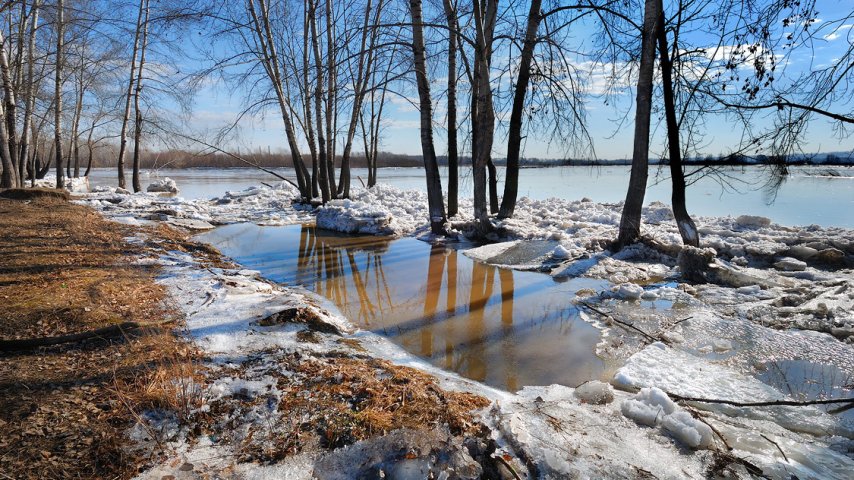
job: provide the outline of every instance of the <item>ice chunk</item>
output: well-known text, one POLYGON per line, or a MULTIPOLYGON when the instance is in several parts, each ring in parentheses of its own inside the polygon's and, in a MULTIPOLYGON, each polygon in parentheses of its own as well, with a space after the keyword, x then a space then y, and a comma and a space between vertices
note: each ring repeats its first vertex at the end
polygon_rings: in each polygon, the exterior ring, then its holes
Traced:
POLYGON ((644 291, 642 287, 638 285, 630 283, 622 283, 612 289, 613 297, 628 300, 636 300, 640 298, 644 291))
POLYGON ((147 192, 161 192, 177 194, 179 190, 175 181, 167 177, 149 184, 147 188, 147 192))
POLYGON ((683 410, 679 410, 663 418, 661 424, 674 438, 685 445, 695 449, 700 448, 709 448, 712 444, 712 431, 710 427, 704 423, 693 418, 691 414, 683 410))
POLYGON ((551 253, 551 256, 556 259, 565 259, 570 258, 571 252, 562 245, 557 245, 551 253))
POLYGON ((746 215, 742 215, 737 217, 734 223, 736 227, 749 228, 757 228, 766 227, 770 226, 771 222, 769 218, 760 216, 746 215))
POLYGON ((639 423, 650 426, 654 426, 658 424, 662 421, 663 417, 672 413, 676 410, 676 405, 663 390, 656 387, 647 387, 642 389, 634 398, 625 400, 621 405, 621 411, 623 415, 634 420, 639 423))
POLYGON ((585 383, 576 388, 574 394, 582 403, 587 403, 600 405, 612 402, 614 398, 613 389, 609 384, 599 381, 592 380, 585 383))
POLYGON ((774 267, 779 270, 786 271, 802 271, 806 269, 807 265, 805 262, 789 257, 784 257, 774 263, 774 267))
POLYGON ((644 291, 641 296, 641 299, 649 301, 653 301, 658 299, 659 297, 659 293, 655 291, 644 291))

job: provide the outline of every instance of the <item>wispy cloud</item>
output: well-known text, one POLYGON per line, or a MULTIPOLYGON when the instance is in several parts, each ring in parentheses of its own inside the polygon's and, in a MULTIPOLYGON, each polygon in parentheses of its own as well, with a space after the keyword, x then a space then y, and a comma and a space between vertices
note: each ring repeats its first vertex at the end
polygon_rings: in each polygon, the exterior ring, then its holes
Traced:
POLYGON ((823 40, 824 39, 828 41, 833 41, 839 39, 844 31, 852 29, 854 26, 854 24, 845 24, 840 26, 833 31, 823 36, 823 40))

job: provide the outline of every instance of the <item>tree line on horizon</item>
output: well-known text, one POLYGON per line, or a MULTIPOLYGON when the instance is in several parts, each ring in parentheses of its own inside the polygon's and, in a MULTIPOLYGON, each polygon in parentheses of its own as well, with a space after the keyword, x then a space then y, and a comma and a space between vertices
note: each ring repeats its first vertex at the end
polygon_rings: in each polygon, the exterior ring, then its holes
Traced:
POLYGON ((833 122, 842 137, 854 120, 851 14, 820 18, 818 0, 707 1, 603 0, 509 2, 497 0, 247 0, 239 2, 125 0, 9 0, 0 4, 0 67, 3 100, 0 104, 0 188, 20 186, 54 169, 58 189, 66 176, 87 175, 93 164, 115 166, 118 186, 126 187, 126 162, 130 162, 132 189, 141 191, 139 172, 143 165, 192 163, 177 144, 200 146, 192 156, 221 163, 263 166, 272 161, 272 154, 248 157, 223 147, 238 136, 241 117, 274 114, 280 121, 302 200, 348 198, 353 165, 368 166, 367 187, 376 184, 378 167, 397 161, 380 150, 392 105, 409 104, 417 110, 432 232, 442 234, 448 218, 458 214, 459 169, 468 162, 473 182, 475 230, 483 236, 492 228, 491 219, 513 217, 525 144, 529 139, 553 143, 576 157, 596 158, 588 128, 586 107, 595 93, 610 104, 634 91, 634 108, 624 110, 622 121, 634 127, 632 165, 617 246, 637 241, 650 157, 662 157, 671 171, 674 216, 685 244, 698 245, 699 237, 684 200, 687 179, 701 170, 688 168, 707 146, 703 130, 711 117, 726 119, 740 135, 726 158, 768 156, 785 164, 803 143, 809 122, 819 117, 833 122), (243 101, 241 112, 216 132, 195 132, 189 127, 195 93, 215 83, 243 101), (788 60, 813 48, 818 41, 841 37, 848 46, 831 62, 802 73, 787 67, 788 60), (650 144, 653 121, 666 133, 657 156, 650 144), (445 131, 448 152, 436 152, 435 129, 445 131), (449 170, 446 193, 437 171, 441 158, 449 170), (506 165, 503 191, 499 192, 495 164, 506 165), (493 158, 500 141, 507 158, 493 158), (167 147, 146 152, 145 143, 167 147))

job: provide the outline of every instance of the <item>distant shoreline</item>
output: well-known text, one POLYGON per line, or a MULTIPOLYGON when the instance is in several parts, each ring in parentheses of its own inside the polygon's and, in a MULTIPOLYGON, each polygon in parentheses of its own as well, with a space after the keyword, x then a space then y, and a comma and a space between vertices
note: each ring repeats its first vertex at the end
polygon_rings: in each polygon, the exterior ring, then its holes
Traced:
MULTIPOLYGON (((520 169, 532 169, 562 167, 600 167, 631 166, 631 160, 596 161, 586 160, 541 162, 520 165, 520 169)), ((141 170, 168 170, 209 169, 224 170, 235 169, 252 169, 257 167, 246 165, 223 165, 199 164, 197 165, 142 165, 141 170)), ((683 162, 684 166, 700 167, 713 166, 730 167, 771 166, 778 164, 769 160, 765 162, 751 161, 716 161, 712 162, 688 160, 683 162)), ((784 165, 788 167, 808 166, 823 167, 854 167, 854 159, 846 160, 841 161, 825 162, 818 162, 806 160, 798 160, 788 161, 784 165)), ((403 163, 405 164, 377 166, 378 170, 398 168, 421 168, 422 165, 403 163)), ((290 165, 273 165, 265 164, 258 167, 271 169, 294 168, 290 165)), ((667 159, 663 160, 651 160, 649 164, 653 166, 668 165, 667 159)), ((495 166, 505 168, 506 164, 502 161, 496 161, 495 166)), ((96 166, 97 169, 114 169, 114 166, 96 166)), ((353 165, 352 169, 362 169, 367 168, 360 165, 353 165)), ((471 163, 463 163, 460 167, 469 167, 471 163)), ((440 167, 447 167, 446 163, 440 163, 440 167)))

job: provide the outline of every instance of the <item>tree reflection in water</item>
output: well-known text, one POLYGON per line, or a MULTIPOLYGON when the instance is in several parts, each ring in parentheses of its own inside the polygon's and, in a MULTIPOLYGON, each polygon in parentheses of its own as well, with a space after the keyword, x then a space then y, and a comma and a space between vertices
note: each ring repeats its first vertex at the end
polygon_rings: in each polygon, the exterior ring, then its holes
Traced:
POLYGON ((571 386, 602 376, 605 366, 595 355, 595 346, 601 337, 597 329, 580 319, 571 301, 577 289, 605 287, 599 280, 575 279, 558 284, 542 273, 512 271, 472 261, 453 248, 425 243, 412 238, 390 239, 386 237, 346 235, 317 229, 313 226, 267 227, 241 225, 223 227, 207 236, 209 241, 246 267, 258 269, 267 277, 288 284, 299 284, 329 299, 349 319, 360 327, 385 336, 409 351, 441 367, 500 388, 515 390, 525 385, 560 383, 571 386))

